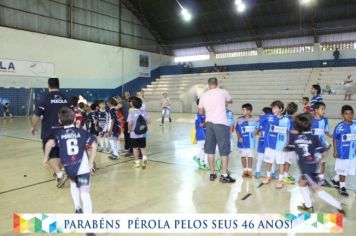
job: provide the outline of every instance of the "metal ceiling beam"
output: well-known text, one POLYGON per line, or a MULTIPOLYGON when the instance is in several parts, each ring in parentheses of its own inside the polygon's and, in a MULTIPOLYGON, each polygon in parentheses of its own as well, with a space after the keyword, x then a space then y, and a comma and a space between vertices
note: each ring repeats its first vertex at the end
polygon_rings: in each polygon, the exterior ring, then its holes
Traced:
POLYGON ((149 31, 153 36, 156 40, 159 45, 163 50, 163 52, 164 54, 173 55, 171 48, 170 48, 166 45, 164 41, 160 35, 155 29, 151 23, 145 18, 144 13, 143 13, 135 6, 134 6, 130 0, 119 0, 122 4, 132 12, 142 23, 149 31))

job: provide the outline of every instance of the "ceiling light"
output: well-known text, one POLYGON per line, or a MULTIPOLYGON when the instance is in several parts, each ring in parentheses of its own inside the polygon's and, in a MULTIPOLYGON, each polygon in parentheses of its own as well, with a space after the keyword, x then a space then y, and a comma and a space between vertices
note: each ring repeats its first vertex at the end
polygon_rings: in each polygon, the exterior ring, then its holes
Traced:
POLYGON ((311 3, 313 1, 311 0, 299 0, 300 4, 305 5, 307 5, 311 3))
POLYGON ((245 11, 246 9, 246 5, 242 3, 241 3, 237 5, 237 11, 241 13, 245 11))
POLYGON ((187 9, 183 8, 182 7, 181 14, 184 20, 185 21, 189 22, 192 18, 192 15, 191 14, 187 9))

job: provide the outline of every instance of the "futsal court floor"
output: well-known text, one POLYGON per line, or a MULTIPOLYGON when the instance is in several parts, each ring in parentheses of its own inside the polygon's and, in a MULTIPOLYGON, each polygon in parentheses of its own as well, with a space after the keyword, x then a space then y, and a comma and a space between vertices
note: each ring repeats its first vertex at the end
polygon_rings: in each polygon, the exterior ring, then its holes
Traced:
MULTIPOLYGON (((91 179, 91 192, 94 213, 284 213, 288 212, 297 213, 297 205, 303 201, 297 185, 288 185, 280 190, 275 189, 274 183, 260 187, 261 179, 253 179, 242 178, 241 162, 237 153, 236 142, 236 135, 233 136, 234 144, 233 151, 230 157, 229 169, 236 180, 235 184, 223 184, 218 181, 209 182, 209 171, 199 171, 192 158, 199 150, 198 146, 190 144, 190 131, 194 121, 194 114, 173 114, 173 122, 170 126, 168 122, 161 128, 159 113, 150 113, 152 120, 149 130, 147 142, 148 154, 150 160, 147 170, 130 168, 132 159, 124 158, 113 161, 108 159, 107 154, 98 153, 96 159, 98 169, 91 179), (250 193, 249 197, 242 199, 250 193)), ((30 132, 30 118, 16 118, 14 119, 0 120, 0 235, 14 235, 12 229, 12 221, 13 213, 73 213, 73 207, 68 182, 63 189, 58 189, 53 174, 50 169, 42 164, 43 154, 39 135, 33 137, 30 132)), ((350 196, 346 198, 339 195, 337 189, 329 188, 325 189, 347 206, 348 214, 344 222, 344 235, 355 235, 356 229, 356 205, 355 201, 356 177, 347 177, 347 184, 350 196)), ((315 212, 332 213, 336 212, 332 207, 320 201, 313 194, 315 212)), ((334 160, 330 153, 328 159, 326 177, 330 178, 334 173, 334 160)), ((295 164, 291 168, 291 176, 299 179, 299 172, 295 164)), ((331 120, 331 130, 339 120, 331 120)), ((265 174, 264 166, 261 173, 265 174)))

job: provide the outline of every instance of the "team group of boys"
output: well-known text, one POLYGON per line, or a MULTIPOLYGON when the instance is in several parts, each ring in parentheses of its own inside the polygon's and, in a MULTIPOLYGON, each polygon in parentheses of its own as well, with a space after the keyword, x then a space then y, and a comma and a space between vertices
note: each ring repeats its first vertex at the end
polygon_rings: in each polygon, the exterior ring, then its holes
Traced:
MULTIPOLYGON (((278 100, 272 102, 271 106, 263 108, 263 114, 257 117, 251 117, 252 105, 248 103, 242 105, 241 115, 236 122, 231 117, 231 111, 227 109, 227 115, 237 134, 237 146, 241 159, 243 170, 242 177, 253 177, 257 179, 261 178, 261 167, 265 161, 267 172, 261 183, 268 184, 275 178, 277 190, 283 188, 284 184, 295 184, 295 179, 289 173, 290 166, 297 161, 301 174, 299 184, 304 201, 303 206, 298 206, 299 210, 310 212, 314 211, 311 200, 308 186, 316 192, 319 197, 340 211, 344 213, 342 205, 328 193, 322 190, 319 186, 337 187, 341 196, 348 196, 345 180, 347 175, 355 175, 356 163, 356 124, 353 120, 354 109, 348 105, 344 105, 341 110, 343 120, 337 124, 332 135, 330 132, 328 120, 325 116, 326 106, 322 101, 320 85, 314 84, 311 89, 312 96, 310 107, 308 97, 303 97, 304 113, 297 115, 298 105, 293 102, 289 103, 285 109, 284 103, 278 100), (335 163, 335 175, 331 180, 331 185, 325 178, 325 166, 329 150, 332 146, 335 163), (258 136, 257 155, 255 155, 255 143, 256 135, 258 136), (327 143, 326 136, 333 138, 333 145, 327 143), (253 158, 257 158, 253 175, 253 158), (276 176, 276 165, 279 172, 276 176)), ((201 148, 198 155, 193 158, 202 170, 208 170, 207 156, 204 152, 205 132, 205 116, 197 113, 195 124, 195 133, 197 142, 201 148)), ((219 170, 219 160, 216 161, 217 170, 219 170)))

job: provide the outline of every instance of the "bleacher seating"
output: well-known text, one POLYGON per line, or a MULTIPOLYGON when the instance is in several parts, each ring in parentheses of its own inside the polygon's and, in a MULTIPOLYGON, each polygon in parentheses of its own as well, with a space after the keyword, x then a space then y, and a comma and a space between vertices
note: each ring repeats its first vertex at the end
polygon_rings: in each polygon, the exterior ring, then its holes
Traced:
POLYGON ((329 117, 338 118, 341 106, 346 103, 354 105, 354 102, 344 102, 344 89, 343 82, 348 74, 353 74, 356 83, 356 67, 335 67, 337 68, 293 69, 266 70, 256 71, 245 71, 195 74, 169 75, 162 76, 144 89, 148 102, 146 102, 148 111, 160 111, 159 103, 163 92, 168 92, 172 105, 173 112, 196 112, 196 108, 195 99, 203 94, 207 87, 207 82, 208 78, 216 76, 219 80, 220 86, 228 90, 234 99, 234 104, 229 107, 236 114, 240 113, 241 105, 248 102, 252 104, 254 108, 253 114, 260 114, 262 108, 269 105, 274 100, 279 99, 286 103, 293 101, 298 103, 300 113, 302 110, 301 97, 306 96, 310 97, 310 88, 312 84, 319 83, 323 89, 328 84, 336 90, 336 94, 331 95, 323 94, 324 99, 327 104, 327 114, 329 117))

